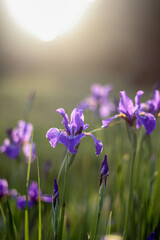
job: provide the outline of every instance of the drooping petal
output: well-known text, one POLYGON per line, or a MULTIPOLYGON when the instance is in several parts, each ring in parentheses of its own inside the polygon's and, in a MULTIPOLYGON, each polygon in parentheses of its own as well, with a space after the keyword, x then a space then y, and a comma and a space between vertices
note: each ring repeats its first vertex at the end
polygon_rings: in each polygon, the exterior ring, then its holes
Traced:
POLYGON ((92 138, 94 142, 96 150, 96 156, 97 156, 101 153, 103 149, 103 145, 102 142, 97 139, 93 134, 89 134, 92 138))
POLYGON ((83 110, 81 109, 76 108, 72 111, 71 115, 71 119, 70 126, 71 134, 73 134, 73 135, 82 133, 82 131, 84 127, 84 119, 83 110))
POLYGON ((140 104, 141 106, 140 101, 141 96, 145 93, 144 92, 140 90, 141 91, 138 91, 135 97, 135 109, 136 111, 139 107, 140 110, 140 104))
MULTIPOLYGON (((22 150, 23 148, 23 152, 26 158, 27 162, 29 161, 31 148, 31 143, 26 143, 24 144, 22 150)), ((31 158, 31 162, 33 162, 35 160, 36 156, 36 147, 35 143, 32 143, 32 149, 31 158)))
POLYGON ((116 115, 112 117, 104 120, 102 121, 102 125, 104 128, 108 127, 108 126, 111 122, 113 120, 119 118, 119 115, 116 115))
POLYGON ((155 118, 152 114, 143 112, 136 111, 138 112, 135 112, 137 118, 140 123, 144 126, 146 130, 146 134, 149 134, 155 129, 156 125, 156 120, 155 118))
POLYGON ((132 100, 128 97, 125 91, 121 91, 120 93, 121 97, 119 104, 118 110, 120 114, 121 113, 122 113, 126 115, 129 120, 131 120, 134 114, 134 108, 132 100))
POLYGON ((15 143, 10 141, 9 139, 5 139, 3 144, 0 148, 0 152, 4 153, 5 154, 11 159, 15 159, 20 153, 20 147, 19 143, 15 143))
POLYGON ((64 109, 62 108, 60 108, 56 110, 58 113, 62 115, 63 119, 63 121, 62 122, 68 134, 72 134, 70 133, 69 120, 68 115, 66 114, 64 109))
POLYGON ((78 144, 79 143, 80 143, 81 138, 85 137, 85 133, 83 133, 73 136, 69 135, 65 132, 61 132, 58 138, 58 142, 65 145, 66 147, 72 154, 77 153, 77 150, 75 149, 78 144))
POLYGON ((59 136, 60 136, 61 131, 59 129, 55 128, 51 128, 47 131, 46 136, 46 138, 48 138, 50 143, 53 148, 55 148, 57 144, 59 136))

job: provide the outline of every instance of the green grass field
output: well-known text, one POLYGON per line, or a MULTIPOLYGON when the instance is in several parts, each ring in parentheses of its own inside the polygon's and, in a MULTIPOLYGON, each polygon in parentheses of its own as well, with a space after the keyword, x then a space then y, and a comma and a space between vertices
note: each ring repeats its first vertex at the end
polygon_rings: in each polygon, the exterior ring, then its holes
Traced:
MULTIPOLYGON (((96 137, 104 143, 103 151, 97 158, 95 155, 95 150, 93 142, 89 137, 82 139, 79 149, 69 173, 69 178, 63 240, 88 240, 88 234, 92 236, 95 226, 97 213, 100 169, 105 153, 108 155, 109 174, 105 199, 97 237, 98 240, 105 235, 110 212, 112 211, 111 232, 122 236, 123 232, 128 192, 130 163, 132 151, 128 138, 125 123, 123 120, 116 125, 95 133, 96 137)), ((45 136, 48 129, 52 127, 63 128, 62 119, 56 111, 57 108, 63 107, 69 115, 80 101, 90 94, 90 85, 99 81, 95 78, 82 79, 81 77, 76 79, 72 78, 65 79, 65 76, 57 77, 51 75, 29 75, 27 76, 14 74, 1 79, 0 98, 1 117, 0 120, 0 146, 6 136, 5 129, 9 127, 15 127, 19 119, 23 119, 25 106, 28 96, 32 91, 36 91, 36 96, 30 113, 29 120, 34 126, 34 141, 36 144, 36 152, 39 159, 41 187, 42 191, 49 194, 53 194, 53 183, 54 179, 57 175, 65 153, 65 147, 59 143, 54 150, 50 145, 48 140, 45 136), (51 160, 51 168, 47 175, 44 169, 46 161, 51 160)), ((145 136, 137 152, 134 171, 133 196, 129 226, 128 240, 145 240, 158 224, 160 220, 160 179, 159 175, 160 169, 159 135, 160 127, 160 120, 157 120, 157 125, 155 131, 149 136, 145 136)), ((0 154, 0 178, 6 178, 10 188, 16 188, 21 194, 25 194, 25 185, 27 170, 27 163, 22 159, 19 166, 15 160, 11 160, 3 154, 0 154)), ((118 81, 117 78, 110 78, 100 77, 100 83, 104 84, 109 83, 113 85, 114 89, 111 98, 115 96, 119 96, 119 91, 126 90, 129 96, 135 96, 136 90, 132 93, 130 85, 124 81, 118 81)), ((53 239, 53 224, 51 224, 50 236, 47 238, 50 220, 51 205, 42 202, 42 239, 49 239, 53 239)), ((24 239, 24 211, 18 211, 15 202, 15 200, 10 201, 13 217, 20 239, 24 239)), ((29 219, 30 239, 38 239, 38 205, 29 210, 29 219)), ((101 121, 94 118, 93 113, 89 111, 84 113, 85 119, 85 123, 89 123, 88 132, 102 125, 101 121)), ((31 171, 30 180, 37 181, 37 166, 35 161, 31 166, 31 171)), ((6 230, 0 214, 0 239, 5 239, 6 230)), ((60 198, 60 205, 62 200, 63 190, 63 182, 64 174, 62 173, 59 184, 60 198)), ((138 141, 144 132, 143 127, 137 131, 138 141)), ((149 98, 149 92, 144 86, 145 94, 145 98, 149 98)), ((2 202, 2 206, 7 216, 7 210, 4 202, 2 202)))

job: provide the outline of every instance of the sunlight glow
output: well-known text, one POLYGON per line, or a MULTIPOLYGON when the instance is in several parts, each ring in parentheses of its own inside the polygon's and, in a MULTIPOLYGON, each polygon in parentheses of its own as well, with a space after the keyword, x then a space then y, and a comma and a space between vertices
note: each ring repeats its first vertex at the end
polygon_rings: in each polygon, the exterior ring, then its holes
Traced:
POLYGON ((86 9, 91 0, 5 0, 12 14, 19 24, 29 32, 35 35, 40 39, 44 41, 49 41, 71 29, 79 20, 86 9))

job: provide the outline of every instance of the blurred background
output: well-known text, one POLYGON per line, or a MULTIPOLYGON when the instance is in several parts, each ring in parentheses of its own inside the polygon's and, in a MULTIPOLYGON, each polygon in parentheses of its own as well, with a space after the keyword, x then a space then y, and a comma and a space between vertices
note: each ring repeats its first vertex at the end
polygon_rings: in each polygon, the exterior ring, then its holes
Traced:
MULTIPOLYGON (((35 139, 37 142, 37 150, 42 159, 47 159, 53 155, 53 151, 45 137, 46 131, 51 127, 62 127, 61 123, 61 119, 56 112, 56 108, 63 107, 69 114, 75 106, 90 93, 90 85, 97 82, 104 84, 110 83, 114 86, 113 96, 119 96, 119 91, 122 90, 130 91, 134 97, 137 90, 142 89, 151 94, 153 84, 159 80, 160 74, 160 5, 157 0, 153 2, 135 1, 122 1, 100 0, 90 1, 78 22, 69 30, 50 41, 43 41, 27 31, 16 21, 5 0, 0 0, 0 6, 1 15, 0 26, 0 106, 1 110, 0 127, 0 145, 6 135, 5 130, 8 127, 15 127, 19 119, 23 118, 24 109, 28 97, 31 92, 36 91, 36 98, 35 98, 29 120, 35 127, 35 139)), ((61 146, 54 150, 55 157, 61 146)), ((45 11, 41 18, 44 19, 47 17, 45 11)), ((150 97, 146 93, 146 98, 150 97)), ((3 170, 1 175, 5 175, 3 170)), ((0 164, 3 165, 4 159, 0 164)), ((29 12, 32 13, 32 7, 29 12)))

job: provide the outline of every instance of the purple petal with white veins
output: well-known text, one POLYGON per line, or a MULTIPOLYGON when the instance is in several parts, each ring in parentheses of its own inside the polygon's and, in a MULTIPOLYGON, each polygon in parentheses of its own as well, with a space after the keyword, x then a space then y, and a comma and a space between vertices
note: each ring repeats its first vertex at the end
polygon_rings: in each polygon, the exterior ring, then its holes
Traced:
POLYGON ((124 113, 127 117, 130 121, 131 120, 134 114, 134 108, 132 100, 128 97, 125 91, 121 91, 120 93, 121 97, 119 104, 119 106, 117 110, 120 112, 118 113, 124 113))
POLYGON ((56 110, 58 113, 62 115, 63 119, 63 121, 62 122, 68 134, 72 134, 70 133, 69 120, 68 115, 66 114, 64 109, 62 108, 60 108, 56 110))
POLYGON ((92 134, 89 135, 92 137, 92 138, 94 142, 96 150, 96 156, 97 156, 101 153, 103 149, 103 145, 101 141, 100 141, 92 134))
POLYGON ((146 134, 150 134, 155 128, 156 126, 156 120, 154 116, 152 114, 143 112, 137 112, 139 111, 135 112, 137 118, 140 123, 144 126, 146 130, 146 134))
POLYGON ((71 134, 76 135, 74 134, 81 133, 84 127, 84 119, 83 110, 81 109, 76 108, 72 111, 71 115, 71 119, 70 126, 71 134))
POLYGON ((46 138, 48 138, 50 143, 53 148, 55 148, 57 144, 59 136, 60 136, 61 132, 59 129, 55 128, 52 128, 48 130, 46 134, 46 138))
POLYGON ((73 136, 69 135, 65 132, 61 132, 61 133, 58 138, 58 142, 65 145, 66 147, 72 154, 77 153, 77 150, 75 149, 78 144, 79 143, 80 143, 81 138, 85 137, 85 133, 83 133, 73 136))

